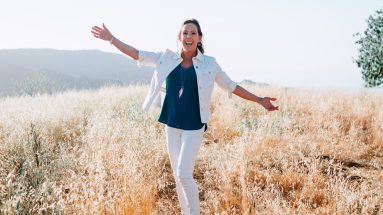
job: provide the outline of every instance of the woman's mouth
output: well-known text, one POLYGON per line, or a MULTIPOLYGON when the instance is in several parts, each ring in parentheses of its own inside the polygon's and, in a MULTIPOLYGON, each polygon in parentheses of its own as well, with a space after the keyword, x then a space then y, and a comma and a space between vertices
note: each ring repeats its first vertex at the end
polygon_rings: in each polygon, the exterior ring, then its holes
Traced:
POLYGON ((185 42, 185 44, 188 46, 190 46, 194 43, 190 41, 189 42, 185 42))

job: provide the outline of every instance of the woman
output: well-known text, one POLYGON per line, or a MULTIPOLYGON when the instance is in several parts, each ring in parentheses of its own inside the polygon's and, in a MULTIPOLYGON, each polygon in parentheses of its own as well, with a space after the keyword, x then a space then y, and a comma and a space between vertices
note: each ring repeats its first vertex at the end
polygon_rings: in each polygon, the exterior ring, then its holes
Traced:
POLYGON ((166 132, 167 148, 176 183, 176 188, 181 207, 182 214, 199 214, 200 212, 198 189, 193 177, 193 171, 196 158, 202 142, 204 129, 206 131, 208 120, 210 116, 210 103, 214 85, 214 81, 223 89, 228 92, 229 97, 233 93, 240 97, 257 103, 261 105, 270 112, 279 109, 270 102, 277 99, 268 97, 261 98, 249 92, 232 81, 220 67, 217 63, 214 58, 204 55, 204 50, 202 42, 203 35, 198 20, 192 19, 184 22, 178 35, 178 40, 182 44, 179 52, 168 51, 157 53, 142 51, 124 43, 111 34, 104 24, 102 27, 94 26, 91 31, 95 37, 109 42, 125 54, 138 61, 138 65, 148 65, 156 68, 151 81, 149 91, 142 108, 147 111, 160 92, 162 84, 166 81, 166 94, 159 119, 159 122, 164 123, 166 132))

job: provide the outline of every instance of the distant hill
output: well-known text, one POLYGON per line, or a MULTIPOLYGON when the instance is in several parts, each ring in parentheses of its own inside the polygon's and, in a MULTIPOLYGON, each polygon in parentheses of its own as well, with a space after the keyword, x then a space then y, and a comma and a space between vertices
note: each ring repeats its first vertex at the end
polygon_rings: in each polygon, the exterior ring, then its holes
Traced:
POLYGON ((261 82, 255 82, 251 80, 247 79, 245 79, 240 82, 237 83, 239 84, 254 85, 256 85, 262 87, 266 87, 270 86, 270 84, 261 82))
POLYGON ((120 54, 109 53, 96 50, 69 51, 49 49, 15 49, 13 50, 0 50, 0 94, 5 95, 11 95, 24 93, 31 94, 38 92, 52 92, 70 89, 83 89, 96 88, 108 84, 121 85, 135 83, 149 83, 153 68, 146 67, 138 68, 136 62, 120 54))

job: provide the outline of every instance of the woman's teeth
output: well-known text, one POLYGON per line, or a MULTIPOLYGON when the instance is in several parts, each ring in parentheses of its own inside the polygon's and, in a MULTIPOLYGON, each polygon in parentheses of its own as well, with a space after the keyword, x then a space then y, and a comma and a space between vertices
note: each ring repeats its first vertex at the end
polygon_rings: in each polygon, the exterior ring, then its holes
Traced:
POLYGON ((192 45, 192 42, 185 42, 186 45, 192 45))

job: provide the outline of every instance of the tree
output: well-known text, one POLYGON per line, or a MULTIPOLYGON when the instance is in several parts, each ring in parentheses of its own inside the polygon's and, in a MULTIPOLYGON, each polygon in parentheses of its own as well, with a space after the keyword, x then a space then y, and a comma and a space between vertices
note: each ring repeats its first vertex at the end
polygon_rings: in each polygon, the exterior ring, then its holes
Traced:
POLYGON ((361 70, 362 76, 366 87, 375 87, 379 86, 383 84, 383 8, 376 12, 367 19, 367 28, 362 35, 358 33, 354 36, 359 37, 355 43, 359 45, 358 52, 359 54, 357 60, 355 61, 357 65, 361 70))

